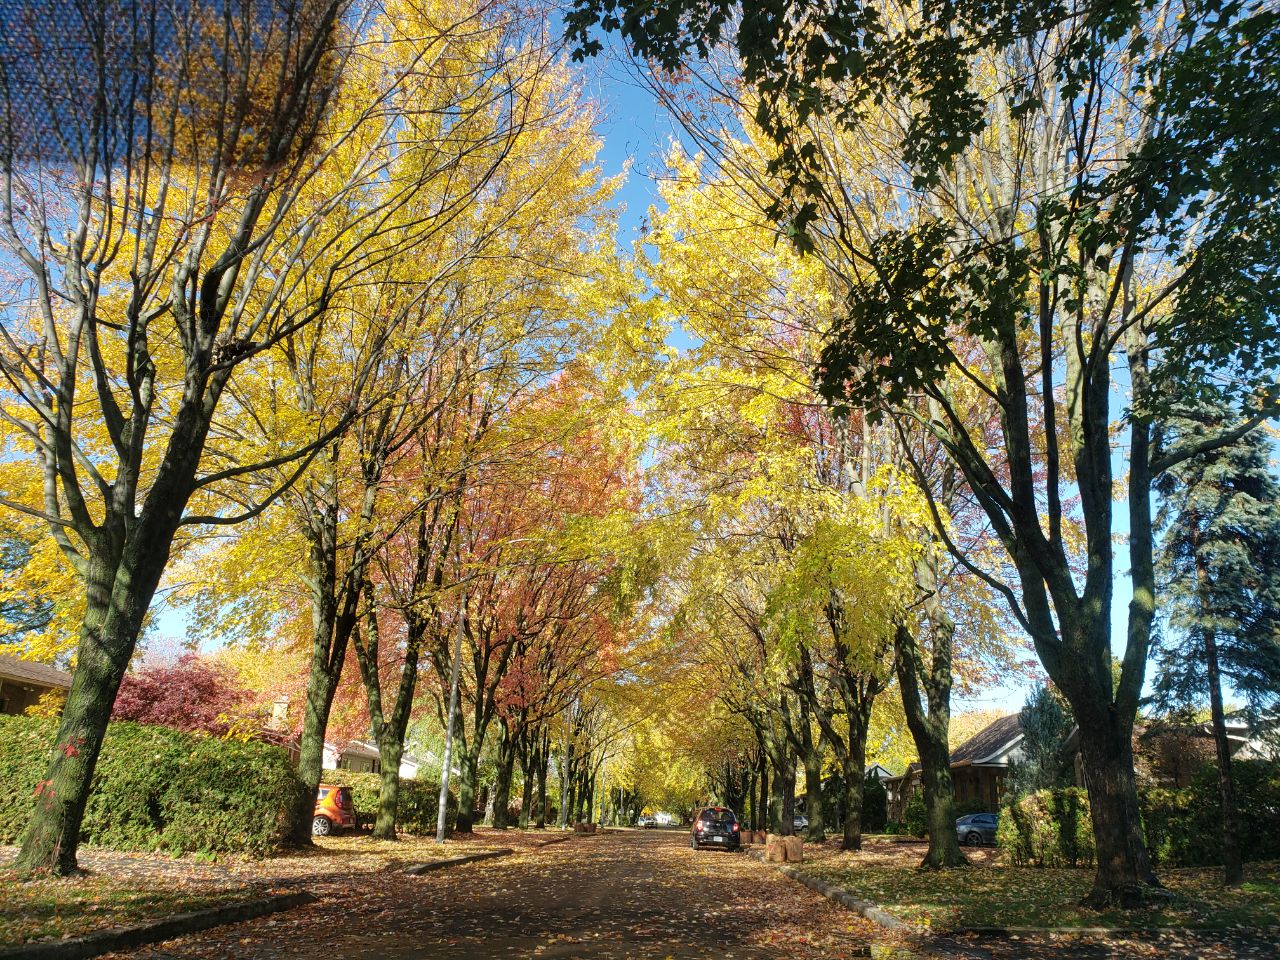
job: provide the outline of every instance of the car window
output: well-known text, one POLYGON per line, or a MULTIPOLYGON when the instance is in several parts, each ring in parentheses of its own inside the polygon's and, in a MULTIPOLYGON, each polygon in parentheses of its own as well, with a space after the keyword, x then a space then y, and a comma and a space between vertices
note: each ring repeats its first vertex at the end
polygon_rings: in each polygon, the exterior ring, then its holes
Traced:
POLYGON ((700 815, 700 819, 710 822, 721 823, 732 823, 736 818, 732 811, 725 809, 717 810, 710 808, 703 810, 700 815))
POLYGON ((987 815, 983 815, 978 818, 983 824, 992 825, 996 824, 996 816, 988 814, 987 815))
POLYGON ((322 800, 326 798, 330 792, 329 788, 318 788, 317 799, 322 800))

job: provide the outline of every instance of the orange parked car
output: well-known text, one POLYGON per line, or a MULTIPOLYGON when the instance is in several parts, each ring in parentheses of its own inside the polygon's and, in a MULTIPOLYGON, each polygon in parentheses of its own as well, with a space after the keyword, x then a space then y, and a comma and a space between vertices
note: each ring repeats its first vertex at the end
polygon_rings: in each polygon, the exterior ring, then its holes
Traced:
POLYGON ((313 815, 312 834, 322 836, 328 835, 336 829, 358 829, 358 816, 353 803, 351 788, 347 786, 329 785, 321 784, 318 789, 313 815))

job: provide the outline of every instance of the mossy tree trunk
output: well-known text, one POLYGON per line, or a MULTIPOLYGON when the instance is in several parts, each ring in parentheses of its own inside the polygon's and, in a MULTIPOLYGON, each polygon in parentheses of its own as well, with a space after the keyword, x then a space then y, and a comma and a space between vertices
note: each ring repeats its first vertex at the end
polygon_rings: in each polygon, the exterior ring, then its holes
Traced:
POLYGON ((510 826, 509 809, 516 757, 516 740, 506 720, 499 720, 500 730, 497 771, 494 787, 492 826, 497 829, 506 829, 510 826))
POLYGON ((927 640, 904 624, 898 624, 894 638, 895 665, 907 723, 920 759, 929 845, 921 866, 929 868, 962 866, 968 863, 960 847, 954 825, 954 788, 950 766, 949 734, 955 624, 942 602, 938 574, 939 551, 930 548, 915 565, 915 581, 929 635, 927 640))
POLYGON ((134 572, 123 568, 123 558, 114 565, 95 558, 89 563, 85 578, 88 602, 81 629, 77 663, 56 734, 47 773, 37 786, 34 810, 13 868, 22 876, 45 871, 64 876, 76 872, 79 834, 96 766, 118 688, 129 664, 145 614, 165 563, 163 557, 153 557, 148 565, 134 572))
POLYGON ((458 750, 458 801, 459 805, 455 829, 456 834, 471 834, 474 830, 478 780, 478 758, 473 742, 457 736, 455 743, 458 750))

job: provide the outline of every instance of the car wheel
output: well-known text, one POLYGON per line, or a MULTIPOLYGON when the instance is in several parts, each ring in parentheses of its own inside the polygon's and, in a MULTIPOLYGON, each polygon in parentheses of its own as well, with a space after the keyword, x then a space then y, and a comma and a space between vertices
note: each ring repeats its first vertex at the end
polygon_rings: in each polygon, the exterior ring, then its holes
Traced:
POLYGON ((312 831, 313 835, 320 836, 328 836, 332 831, 332 824, 328 817, 322 816, 316 816, 313 818, 312 831))
POLYGON ((970 846, 977 847, 982 845, 982 838, 980 832, 970 832, 966 838, 966 843, 970 846))
POLYGON ((697 850, 698 846, 696 838, 691 837, 690 844, 690 848, 693 850, 697 850))

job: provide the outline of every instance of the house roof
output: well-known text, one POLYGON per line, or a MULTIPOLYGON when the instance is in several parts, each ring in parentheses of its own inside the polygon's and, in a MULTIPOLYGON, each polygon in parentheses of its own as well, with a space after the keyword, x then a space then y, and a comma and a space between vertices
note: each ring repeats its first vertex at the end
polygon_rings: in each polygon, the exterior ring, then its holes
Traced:
POLYGON ((979 764, 992 761, 1022 738, 1020 715, 1015 713, 998 719, 980 731, 953 751, 951 755, 951 764, 966 763, 979 764))
POLYGON ((24 660, 14 656, 0 653, 0 680, 7 680, 57 689, 70 689, 71 674, 50 665, 24 660))
MULTIPOLYGON (((1007 761, 998 758, 1018 742, 1023 736, 1019 714, 1013 714, 995 720, 953 751, 950 758, 950 767, 992 764, 1006 765, 1007 761)), ((886 782, 900 781, 921 769, 919 762, 912 762, 902 776, 887 778, 886 782)))
POLYGON ((376 746, 360 741, 350 741, 340 747, 334 745, 334 749, 341 756, 355 756, 367 759, 378 759, 380 755, 376 746))
MULTIPOLYGON (((353 756, 375 760, 380 758, 380 753, 376 744, 365 741, 346 741, 342 746, 326 740, 326 746, 332 749, 340 756, 353 756)), ((400 762, 421 766, 424 761, 407 751, 403 751, 400 762)))

